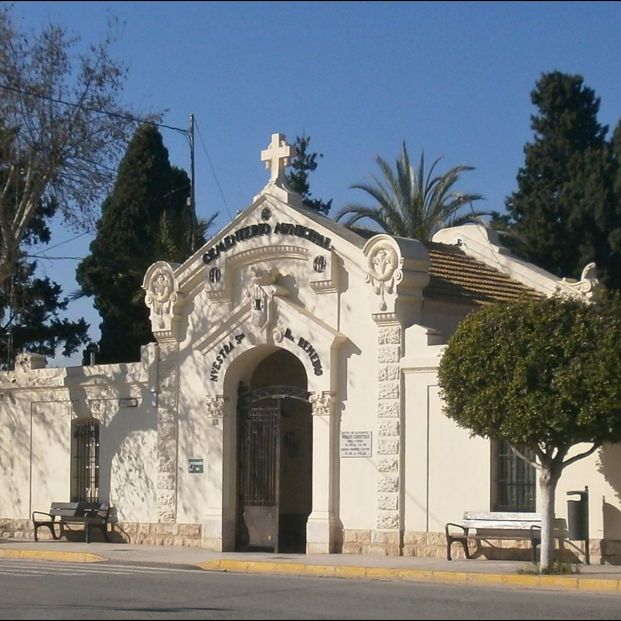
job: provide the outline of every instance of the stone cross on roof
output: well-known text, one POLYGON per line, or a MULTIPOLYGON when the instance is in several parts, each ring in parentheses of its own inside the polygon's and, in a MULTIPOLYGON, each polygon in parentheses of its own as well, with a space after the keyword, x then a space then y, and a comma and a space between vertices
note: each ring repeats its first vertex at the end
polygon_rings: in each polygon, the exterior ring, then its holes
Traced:
POLYGON ((271 169, 271 174, 269 183, 282 185, 284 181, 284 168, 289 165, 289 159, 294 155, 294 148, 287 144, 285 135, 278 133, 272 134, 271 142, 266 149, 261 151, 261 160, 266 162, 266 168, 271 169))

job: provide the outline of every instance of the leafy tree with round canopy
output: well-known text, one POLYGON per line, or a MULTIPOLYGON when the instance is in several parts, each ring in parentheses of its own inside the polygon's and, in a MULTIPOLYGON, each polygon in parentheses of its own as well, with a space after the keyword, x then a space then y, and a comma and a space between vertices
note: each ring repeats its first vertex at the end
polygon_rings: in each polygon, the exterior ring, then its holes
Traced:
POLYGON ((592 303, 557 297, 486 306, 467 316, 449 340, 439 367, 439 384, 445 404, 443 412, 460 426, 481 437, 507 441, 524 460, 524 448, 532 449, 536 456, 534 465, 539 471, 542 521, 541 572, 549 571, 553 561, 554 543, 552 535, 556 486, 565 467, 591 454, 605 443, 621 441, 621 383, 618 378, 621 365, 621 302, 618 297, 600 293, 592 303), (590 447, 576 446, 588 442, 590 447))
POLYGON ((440 175, 432 176, 441 158, 435 160, 427 172, 423 152, 417 168, 412 166, 407 148, 404 141, 401 156, 397 159, 394 171, 387 161, 378 156, 376 160, 382 174, 381 178, 373 176, 374 182, 353 184, 350 188, 363 190, 375 200, 377 205, 371 207, 356 203, 347 205, 337 213, 336 219, 343 222, 347 227, 353 227, 363 220, 371 220, 387 234, 427 241, 439 230, 443 228, 479 221, 486 213, 473 211, 463 212, 464 207, 484 197, 478 194, 457 192, 453 189, 463 172, 474 170, 471 166, 457 166, 440 175))

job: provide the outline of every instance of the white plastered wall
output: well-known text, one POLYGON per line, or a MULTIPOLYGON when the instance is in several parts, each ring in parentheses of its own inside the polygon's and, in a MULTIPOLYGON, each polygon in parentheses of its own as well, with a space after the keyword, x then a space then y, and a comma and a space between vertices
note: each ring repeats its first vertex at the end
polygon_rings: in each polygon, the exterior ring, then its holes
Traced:
POLYGON ((375 528, 377 508, 377 465, 378 457, 376 448, 378 355, 378 327, 372 318, 372 307, 369 301, 373 294, 371 288, 364 280, 363 274, 354 265, 348 265, 347 289, 340 296, 340 310, 341 330, 349 338, 340 351, 337 371, 339 380, 339 398, 341 402, 340 432, 370 432, 372 441, 372 457, 340 457, 339 497, 340 501, 340 517, 344 530, 367 530, 375 528))
POLYGON ((479 438, 470 438, 469 433, 458 427, 442 413, 442 404, 438 391, 436 370, 424 367, 414 368, 404 368, 405 413, 405 529, 409 531, 426 532, 443 532, 446 522, 459 520, 465 510, 489 511, 490 483, 490 459, 489 442, 479 438))
POLYGON ((30 460, 31 473, 30 482, 30 504, 32 510, 48 511, 51 500, 68 501, 70 492, 71 440, 71 412, 67 402, 41 402, 32 404, 31 413, 30 460))
POLYGON ((156 521, 156 415, 149 381, 148 354, 143 364, 88 367, 72 367, 65 369, 43 368, 0 374, 0 477, 0 517, 15 519, 29 519, 33 510, 48 511, 52 501, 70 501, 72 420, 94 417, 100 422, 100 500, 112 502, 120 521, 156 521))
MULTIPOLYGON (((568 491, 584 491, 588 485, 589 499, 589 539, 602 539, 621 540, 621 444, 609 445, 598 450, 593 454, 570 465, 564 469, 557 488, 555 510, 557 518, 568 518, 567 500, 579 500, 579 495, 567 495, 568 491)), ((589 444, 581 444, 573 448, 569 456, 584 452, 589 449, 589 444)))

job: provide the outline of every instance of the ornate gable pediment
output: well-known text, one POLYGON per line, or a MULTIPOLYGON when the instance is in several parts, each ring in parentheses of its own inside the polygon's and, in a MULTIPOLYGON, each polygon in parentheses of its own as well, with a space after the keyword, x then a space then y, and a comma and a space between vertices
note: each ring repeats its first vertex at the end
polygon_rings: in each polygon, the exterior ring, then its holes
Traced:
POLYGON ((153 331, 159 341, 165 338, 189 339, 189 343, 195 343, 217 323, 229 320, 234 309, 252 301, 253 322, 264 329, 270 324, 274 297, 289 296, 302 306, 321 306, 313 297, 339 293, 344 255, 358 259, 360 249, 364 243, 358 236, 332 221, 301 206, 301 197, 285 186, 284 168, 293 154, 282 135, 274 133, 270 145, 261 154, 271 172, 269 181, 250 206, 236 217, 183 264, 175 267, 160 261, 149 268, 144 283, 153 331), (269 284, 265 279, 272 274, 269 284))
POLYGON ((297 265, 291 269, 304 278, 315 293, 332 293, 338 291, 338 258, 328 231, 322 230, 296 210, 288 210, 286 206, 273 204, 271 199, 262 196, 259 203, 251 208, 246 218, 238 222, 205 247, 202 258, 206 275, 204 286, 206 296, 212 301, 230 301, 234 295, 233 285, 240 270, 253 266, 277 266, 281 274, 287 273, 286 265, 297 265))

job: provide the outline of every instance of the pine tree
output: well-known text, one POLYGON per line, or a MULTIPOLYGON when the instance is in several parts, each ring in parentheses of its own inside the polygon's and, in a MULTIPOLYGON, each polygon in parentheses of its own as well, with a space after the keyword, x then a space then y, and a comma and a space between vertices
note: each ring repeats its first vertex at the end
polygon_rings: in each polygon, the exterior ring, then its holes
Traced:
POLYGON ((538 113, 530 118, 535 140, 525 146, 525 163, 517 174, 518 189, 506 200, 507 216, 496 215, 494 222, 497 228, 510 232, 505 241, 516 253, 559 276, 578 278, 586 264, 595 260, 600 278, 610 287, 619 288, 621 284, 621 209, 614 196, 614 163, 611 146, 606 139, 608 128, 597 121, 600 102, 593 90, 585 86, 581 76, 564 74, 556 71, 542 75, 531 95, 532 102, 538 109, 538 113))
POLYGON ((97 361, 101 363, 134 361, 139 359, 141 346, 153 340, 147 309, 143 301, 142 280, 146 269, 157 260, 181 261, 190 254, 192 212, 188 202, 190 184, 187 173, 170 165, 168 154, 159 131, 151 125, 144 125, 136 131, 119 166, 118 176, 113 191, 103 203, 101 217, 97 225, 97 234, 90 247, 91 254, 78 266, 77 279, 83 294, 94 296, 94 304, 101 317, 101 336, 97 361))
MULTIPOLYGON (((47 277, 36 276, 38 262, 30 260, 27 253, 35 247, 49 242, 51 236, 47 221, 55 215, 56 203, 42 201, 30 221, 21 245, 21 249, 14 259, 11 278, 0 283, 0 362, 8 368, 13 368, 16 354, 21 351, 35 352, 52 358, 62 346, 62 354, 68 356, 74 353, 83 345, 88 342, 88 324, 82 319, 75 321, 60 317, 60 313, 66 309, 70 299, 62 296, 62 287, 47 277)), ((6 177, 1 180, 6 183, 6 177)))
POLYGON ((292 171, 287 174, 287 182, 292 191, 299 193, 303 198, 303 204, 307 207, 327 216, 332 204, 332 199, 326 202, 320 199, 312 198, 308 181, 308 174, 317 169, 317 157, 321 158, 324 154, 312 153, 308 152, 310 136, 303 135, 296 137, 295 148, 295 155, 290 164, 292 171))

